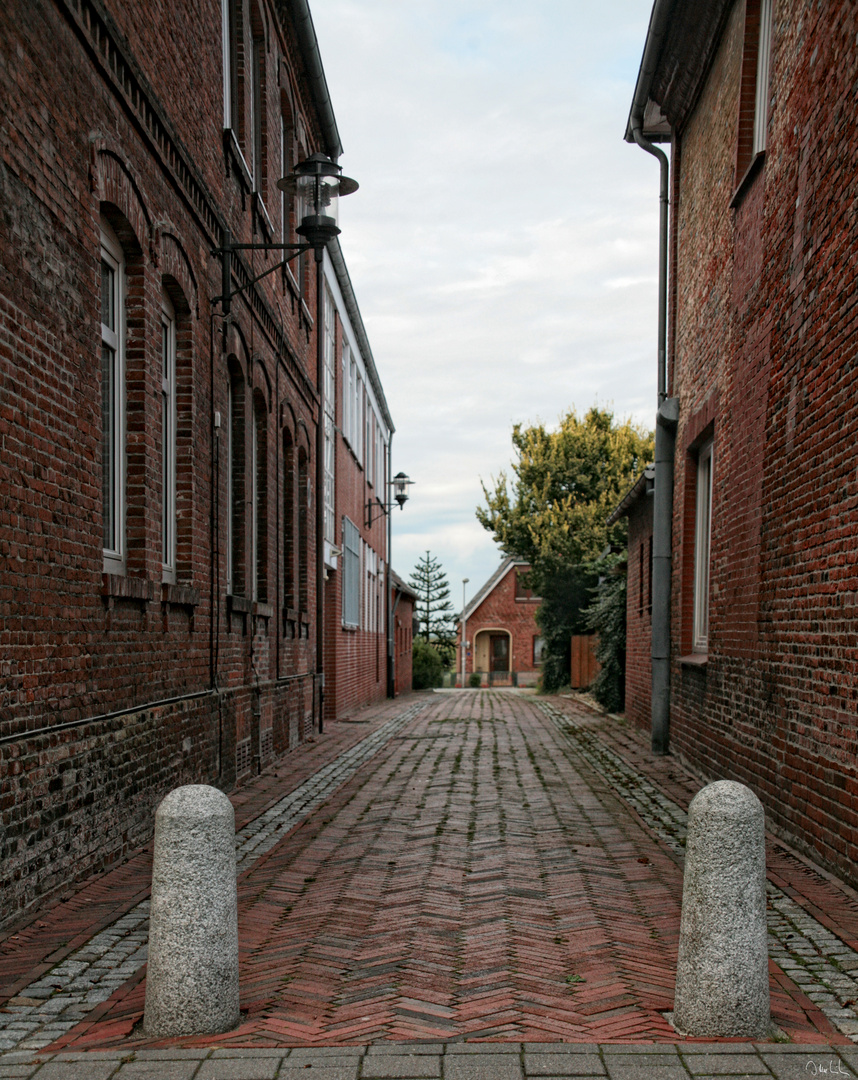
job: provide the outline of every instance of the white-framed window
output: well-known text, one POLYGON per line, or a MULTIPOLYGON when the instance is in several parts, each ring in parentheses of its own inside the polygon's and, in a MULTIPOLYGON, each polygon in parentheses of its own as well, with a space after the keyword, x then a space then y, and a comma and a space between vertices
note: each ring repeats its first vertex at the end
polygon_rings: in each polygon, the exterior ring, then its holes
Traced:
POLYGON ((342 617, 343 625, 356 628, 359 626, 361 613, 361 539, 359 529, 347 518, 343 518, 343 557, 342 600, 343 606, 342 617))
POLYGON ((693 622, 693 647, 695 651, 704 652, 708 650, 709 606, 709 593, 713 475, 713 442, 711 439, 701 446, 697 460, 695 524, 693 622))
POLYGON ((336 386, 336 361, 335 357, 336 333, 335 307, 331 293, 326 285, 324 298, 324 461, 325 539, 331 543, 335 543, 335 446, 336 386))
POLYGON ((350 381, 351 365, 350 348, 343 334, 342 348, 342 393, 343 397, 342 422, 343 436, 350 444, 351 440, 350 418, 350 381))
POLYGON ((753 138, 753 156, 766 149, 766 134, 768 119, 772 25, 772 0, 759 0, 759 17, 760 21, 757 60, 753 138))
POLYGON ((259 28, 253 32, 251 37, 249 93, 250 121, 249 129, 250 135, 250 145, 249 162, 255 191, 263 193, 263 172, 264 104, 264 82, 265 40, 262 32, 259 28))
POLYGON ((162 580, 174 584, 176 580, 176 314, 169 298, 165 292, 162 296, 161 327, 162 334, 161 351, 161 449, 162 471, 162 580))
POLYGON ((223 93, 224 97, 223 122, 224 129, 230 129, 233 125, 234 77, 232 38, 232 5, 231 0, 222 0, 222 39, 223 61, 223 93))
POLYGON ((101 222, 101 356, 102 480, 103 544, 104 572, 125 573, 125 416, 125 335, 124 312, 125 268, 122 248, 106 220, 101 222))

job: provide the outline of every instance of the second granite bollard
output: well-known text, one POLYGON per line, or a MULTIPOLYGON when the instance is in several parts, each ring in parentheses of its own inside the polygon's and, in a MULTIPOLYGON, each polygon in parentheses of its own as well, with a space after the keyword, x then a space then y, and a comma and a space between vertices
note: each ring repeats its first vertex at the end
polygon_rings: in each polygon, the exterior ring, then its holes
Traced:
POLYGON ((164 798, 156 812, 144 1028, 148 1037, 159 1037, 224 1032, 236 1027, 239 1020, 237 905, 234 810, 227 797, 217 789, 203 785, 189 785, 175 789, 164 798))
POLYGON ((766 914, 764 812, 759 799, 748 787, 733 781, 717 781, 700 790, 689 807, 688 826, 674 1014, 674 1024, 679 1032, 696 1037, 767 1037, 770 1032, 770 1010, 766 914))

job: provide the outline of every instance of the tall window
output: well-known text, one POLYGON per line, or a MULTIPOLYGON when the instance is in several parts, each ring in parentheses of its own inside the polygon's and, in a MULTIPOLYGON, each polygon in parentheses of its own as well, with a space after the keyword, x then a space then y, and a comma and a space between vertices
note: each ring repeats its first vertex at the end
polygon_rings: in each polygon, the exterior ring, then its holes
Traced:
POLYGON ((234 127, 234 119, 233 114, 236 97, 236 73, 234 39, 234 22, 235 16, 233 0, 222 0, 222 38, 223 60, 223 84, 224 102, 223 125, 226 130, 234 127))
POLYGON ((254 428, 252 442, 252 458, 251 471, 253 524, 252 535, 252 581, 254 599, 267 603, 268 502, 267 497, 267 425, 266 406, 262 394, 257 391, 254 395, 254 428))
POLYGON ((358 528, 347 518, 343 518, 343 589, 342 593, 343 611, 342 617, 344 626, 358 627, 360 623, 361 609, 360 603, 361 561, 361 538, 358 528))
POLYGON ((772 17, 772 0, 759 0, 759 33, 756 71, 755 104, 753 136, 753 154, 755 155, 766 148, 766 133, 768 118, 772 17))
POLYGON ((162 297, 161 329, 162 333, 161 392, 162 524, 162 575, 165 582, 175 583, 176 579, 176 318, 173 306, 165 292, 162 297))
POLYGON ((696 651, 705 652, 708 647, 709 605, 709 575, 711 540, 711 523, 713 476, 713 443, 711 439, 700 448, 697 462, 696 491, 693 625, 693 646, 696 651))
POLYGON ((756 159, 766 149, 770 88, 770 68, 772 45, 772 0, 746 0, 744 38, 739 104, 739 119, 736 161, 736 184, 741 182, 756 159))
POLYGON ((309 475, 309 462, 307 453, 304 447, 300 447, 298 454, 298 579, 298 592, 299 610, 306 612, 309 606, 309 523, 311 500, 311 491, 309 475))
POLYGON ((252 35, 250 57, 250 93, 249 97, 250 115, 250 151, 248 163, 252 173, 254 189, 264 196, 265 147, 264 143, 266 127, 265 118, 265 39, 259 11, 254 5, 251 12, 252 35))
POLYGON ((234 595, 243 596, 245 591, 244 557, 245 551, 245 452, 244 381, 240 371, 230 371, 228 386, 228 410, 227 425, 229 434, 227 467, 228 487, 227 509, 228 521, 227 566, 227 591, 234 595))
POLYGON ((124 421, 124 257, 117 238, 106 222, 102 220, 101 231, 101 378, 103 547, 105 572, 122 573, 125 568, 124 517, 125 460, 124 421))
POLYGON ((335 319, 335 308, 330 292, 326 286, 324 297, 324 441, 325 448, 324 461, 325 539, 331 543, 335 543, 335 416, 336 412, 335 319))

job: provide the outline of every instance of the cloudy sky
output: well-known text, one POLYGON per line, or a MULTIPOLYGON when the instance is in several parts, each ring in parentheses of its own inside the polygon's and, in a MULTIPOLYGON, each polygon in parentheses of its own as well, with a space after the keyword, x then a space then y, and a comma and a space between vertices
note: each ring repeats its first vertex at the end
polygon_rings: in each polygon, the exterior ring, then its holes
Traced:
POLYGON ((408 578, 418 557, 429 548, 445 568, 458 607, 465 576, 471 596, 499 564, 499 550, 474 517, 482 485, 510 466, 512 424, 542 421, 550 425, 572 407, 584 413, 594 402, 651 426, 655 413, 658 168, 655 159, 622 141, 652 5, 648 0, 310 0, 344 153, 341 164, 362 186, 340 206, 342 245, 396 428, 392 465, 416 481, 409 504, 394 513, 393 568, 408 578))

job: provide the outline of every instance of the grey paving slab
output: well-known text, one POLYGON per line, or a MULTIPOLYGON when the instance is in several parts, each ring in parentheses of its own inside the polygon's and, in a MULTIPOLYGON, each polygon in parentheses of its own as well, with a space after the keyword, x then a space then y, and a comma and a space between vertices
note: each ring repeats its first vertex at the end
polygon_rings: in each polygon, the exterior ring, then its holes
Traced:
POLYGON ((487 1055, 482 1059, 460 1055, 458 1056, 445 1056, 443 1063, 443 1072, 444 1080, 522 1080, 523 1075, 520 1063, 507 1057, 491 1056, 487 1055))
MULTIPOLYGON (((357 1046, 352 1047, 346 1046, 321 1046, 319 1047, 298 1047, 285 1051, 280 1051, 287 1055, 289 1061, 301 1059, 334 1058, 346 1058, 350 1059, 362 1057, 368 1048, 357 1046)), ((400 1046, 398 1052, 403 1052, 400 1046)))
POLYGON ((286 1048, 263 1047, 259 1048, 243 1047, 236 1047, 232 1048, 222 1048, 212 1051, 210 1056, 212 1060, 239 1058, 274 1058, 281 1059, 286 1057, 289 1052, 286 1048))
MULTIPOLYGON (((176 1047, 161 1049, 141 1049, 135 1052, 134 1057, 135 1062, 142 1062, 172 1060, 203 1060, 211 1054, 211 1048, 198 1048, 176 1047)), ((129 1055, 127 1051, 123 1056, 129 1055)))
POLYGON ((312 1065, 312 1069, 307 1069, 304 1064, 299 1064, 294 1067, 289 1067, 288 1062, 284 1062, 278 1074, 278 1080, 308 1080, 311 1076, 313 1080, 357 1080, 359 1073, 359 1067, 357 1063, 351 1066, 336 1066, 332 1067, 312 1065))
POLYGON ((431 1080, 442 1076, 440 1055, 412 1054, 403 1055, 400 1050, 400 1054, 387 1054, 365 1057, 362 1062, 360 1075, 362 1079, 369 1078, 376 1080, 410 1080, 414 1078, 431 1080))
POLYGON ((638 1045, 608 1045, 603 1048, 603 1055, 606 1061, 613 1058, 631 1058, 645 1055, 666 1058, 665 1063, 674 1063, 678 1058, 678 1049, 674 1046, 666 1046, 662 1044, 642 1044, 638 1045))
POLYGON ((689 1054, 685 1060, 689 1071, 694 1075, 716 1075, 720 1076, 729 1075, 768 1075, 769 1071, 765 1063, 754 1053, 726 1053, 715 1053, 689 1054))
POLYGON ((0 1080, 12 1080, 12 1078, 31 1078, 39 1067, 38 1064, 30 1064, 4 1065, 0 1064, 0 1080))
POLYGON ((607 1070, 610 1080, 688 1080, 688 1073, 678 1059, 666 1064, 654 1061, 652 1057, 639 1057, 633 1064, 617 1064, 607 1063, 607 1070))
POLYGON ((554 1043, 530 1043, 526 1042, 522 1044, 526 1053, 531 1054, 549 1053, 560 1054, 599 1054, 599 1044, 579 1043, 570 1044, 554 1043))
POLYGON ((478 1054, 489 1055, 511 1055, 517 1058, 521 1051, 521 1044, 517 1043, 451 1043, 446 1045, 445 1056, 468 1055, 478 1054))
POLYGON ((380 1055, 439 1055, 445 1052, 445 1043, 439 1043, 407 1044, 407 1047, 400 1043, 387 1044, 381 1043, 368 1045, 366 1053, 369 1058, 380 1055))
POLYGON ((199 1060, 192 1060, 170 1061, 162 1060, 135 1061, 130 1063, 122 1064, 116 1074, 116 1080, 191 1080, 199 1067, 199 1060))
POLYGON ((208 1060, 203 1062, 195 1076, 194 1080, 274 1080, 280 1067, 280 1060, 276 1058, 243 1058, 208 1060))
POLYGON ((534 1053, 527 1051, 525 1055, 525 1070, 528 1077, 557 1075, 570 1076, 591 1075, 606 1076, 605 1068, 599 1055, 590 1053, 558 1052, 534 1053))
POLYGON ((843 1078, 856 1076, 854 1070, 834 1053, 820 1052, 816 1047, 804 1047, 802 1053, 775 1055, 762 1055, 763 1059, 777 1080, 809 1080, 813 1077, 823 1077, 829 1080, 839 1077, 843 1078))
POLYGON ((108 1080, 115 1075, 120 1066, 117 1060, 100 1061, 96 1060, 87 1062, 62 1062, 52 1061, 48 1062, 34 1075, 42 1080, 108 1080))

